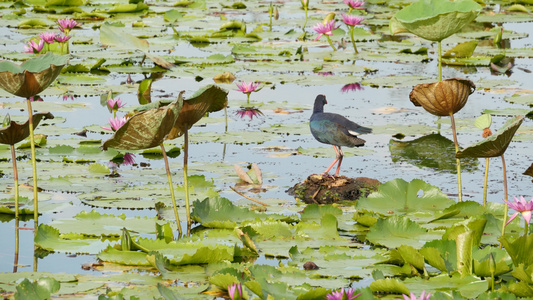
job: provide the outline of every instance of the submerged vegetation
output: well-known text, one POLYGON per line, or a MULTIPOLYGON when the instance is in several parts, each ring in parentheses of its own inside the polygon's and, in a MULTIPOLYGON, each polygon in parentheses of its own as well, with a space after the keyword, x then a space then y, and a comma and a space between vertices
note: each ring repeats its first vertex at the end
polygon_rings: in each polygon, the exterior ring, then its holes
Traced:
POLYGON ((5 2, 0 20, 6 41, 0 50, 1 111, 7 115, 0 130, 0 226, 5 239, 14 232, 14 254, 4 255, 0 286, 3 297, 19 299, 78 298, 120 299, 473 299, 533 298, 533 234, 529 228, 533 204, 530 185, 532 128, 527 121, 533 102, 531 80, 512 80, 531 73, 533 52, 528 34, 507 29, 509 25, 533 21, 533 5, 527 1, 510 2, 493 0, 343 1, 231 2, 209 1, 137 1, 32 0, 5 2), (324 177, 307 173, 333 154, 330 147, 318 147, 309 132, 307 121, 315 94, 328 94, 331 106, 373 128, 365 149, 346 149, 345 155, 358 155, 344 173, 358 178, 324 177), (297 184, 290 197, 285 190, 304 178, 327 183, 312 190, 297 184), (513 48, 512 43, 529 38, 526 48, 513 48), (502 159, 501 167, 487 164, 493 156, 502 159), (357 193, 340 181, 359 186, 357 193), (440 119, 434 121, 416 105, 440 119), (51 257, 59 257, 59 263, 46 263, 51 257), (75 255, 86 263, 69 262, 75 255), (481 141, 475 127, 484 131, 481 141), (328 201, 314 201, 318 194, 328 201))

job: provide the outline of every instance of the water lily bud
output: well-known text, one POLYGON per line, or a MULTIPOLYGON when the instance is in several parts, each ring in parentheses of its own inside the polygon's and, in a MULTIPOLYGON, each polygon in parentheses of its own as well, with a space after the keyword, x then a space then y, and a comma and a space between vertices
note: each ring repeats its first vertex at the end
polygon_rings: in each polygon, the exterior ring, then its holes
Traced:
POLYGON ((2 127, 6 127, 9 126, 10 122, 11 122, 9 113, 7 114, 6 115, 3 121, 2 127))
POLYGON ((323 20, 322 23, 325 25, 332 20, 336 19, 335 18, 335 13, 331 12, 330 14, 329 12, 323 20))
POLYGON ((274 19, 277 20, 279 19, 279 12, 277 6, 274 10, 274 19))

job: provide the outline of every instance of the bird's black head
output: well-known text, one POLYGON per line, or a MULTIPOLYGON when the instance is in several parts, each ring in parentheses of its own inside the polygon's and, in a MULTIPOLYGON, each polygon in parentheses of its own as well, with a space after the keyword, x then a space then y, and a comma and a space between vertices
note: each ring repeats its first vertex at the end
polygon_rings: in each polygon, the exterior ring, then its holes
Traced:
POLYGON ((327 105, 327 101, 325 95, 321 94, 320 94, 316 97, 314 105, 313 113, 318 113, 323 112, 323 108, 326 103, 327 105))

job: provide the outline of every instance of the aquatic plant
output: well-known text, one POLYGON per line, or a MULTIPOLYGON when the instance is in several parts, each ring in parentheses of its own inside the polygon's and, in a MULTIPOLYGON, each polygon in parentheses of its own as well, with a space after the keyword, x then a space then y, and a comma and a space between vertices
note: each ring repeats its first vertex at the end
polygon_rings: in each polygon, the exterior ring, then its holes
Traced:
POLYGON ((324 35, 325 35, 329 44, 334 51, 336 51, 337 50, 332 43, 332 42, 329 36, 333 34, 333 30, 337 29, 340 26, 335 26, 335 19, 327 20, 328 18, 327 16, 326 19, 322 22, 316 24, 313 28, 318 34, 318 35, 315 39, 316 42, 319 39, 324 35))
POLYGON ((237 87, 238 87, 237 91, 239 91, 247 95, 247 104, 249 104, 250 94, 253 92, 259 91, 258 86, 259 88, 259 83, 255 82, 251 81, 253 82, 246 83, 245 81, 241 81, 240 83, 236 83, 237 87))
POLYGON ((358 52, 355 42, 353 32, 354 34, 354 27, 357 25, 361 24, 361 23, 364 19, 364 17, 358 17, 360 16, 342 14, 343 22, 349 27, 351 40, 355 53, 359 53, 358 52))
POLYGON ((501 231, 502 237, 504 234, 508 211, 508 206, 507 171, 504 156, 504 154, 514 135, 524 120, 524 116, 516 116, 508 120, 507 120, 503 127, 494 134, 487 137, 479 142, 455 153, 457 158, 468 157, 501 157, 503 170, 504 197, 505 205, 504 218, 501 231))
POLYGON ((228 291, 228 296, 229 294, 230 299, 235 300, 239 300, 243 299, 242 287, 240 283, 237 284, 233 283, 231 285, 227 287, 228 291), (234 292, 238 292, 238 296, 236 293, 234 292))
MULTIPOLYGON (((457 135, 454 117, 454 114, 463 108, 467 101, 470 94, 474 93, 475 87, 473 82, 467 79, 457 78, 452 78, 434 83, 422 84, 416 85, 412 90, 409 96, 412 103, 416 106, 422 106, 425 110, 434 115, 441 116, 450 116, 456 154, 459 150, 459 144, 457 140, 457 135)), ((461 167, 459 158, 456 158, 458 185, 458 199, 460 203, 462 199, 461 167)))
POLYGON ((156 103, 152 104, 150 108, 135 114, 127 120, 123 117, 119 119, 110 119, 111 125, 115 131, 113 136, 103 143, 103 149, 113 148, 127 150, 133 150, 146 149, 159 146, 161 149, 165 164, 165 168, 167 175, 173 208, 179 234, 181 235, 182 231, 176 203, 168 159, 163 144, 163 142, 173 127, 183 106, 182 91, 175 101, 167 105, 156 103))
MULTIPOLYGON (((475 121, 474 125, 478 128, 484 131, 483 132, 482 134, 483 138, 486 138, 492 135, 492 130, 491 132, 490 127, 492 123, 492 118, 490 114, 483 114, 482 116, 478 117, 475 121)), ((487 200, 488 185, 489 163, 489 157, 487 157, 486 160, 485 170, 484 183, 483 202, 483 206, 486 206, 487 200)))
POLYGON ((429 300, 431 295, 432 294, 428 293, 426 294, 424 290, 420 295, 420 297, 417 297, 414 293, 410 293, 410 296, 404 294, 402 295, 404 299, 405 300, 429 300))
POLYGON ((39 93, 43 91, 56 79, 64 65, 68 62, 68 56, 58 56, 48 52, 47 54, 30 59, 19 65, 8 61, 0 61, 0 87, 10 93, 20 97, 26 98, 28 114, 28 128, 30 140, 33 172, 34 212, 34 220, 38 225, 38 196, 37 171, 34 132, 34 123, 33 111, 31 103, 33 98, 39 93))
MULTIPOLYGON (((18 174, 16 161, 16 157, 14 145, 25 139, 30 135, 29 120, 22 124, 10 120, 9 114, 7 114, 3 122, 3 126, 0 130, 0 143, 10 145, 11 154, 11 158, 13 166, 14 185, 15 199, 15 215, 18 220, 19 214, 19 191, 18 174)), ((47 112, 48 113, 39 113, 33 114, 33 118, 32 123, 34 127, 38 126, 39 122, 43 119, 53 119, 54 117, 52 114, 47 112)))
POLYGON ((529 226, 532 214, 533 208, 533 197, 530 201, 526 201, 523 196, 520 196, 520 199, 515 196, 514 197, 514 202, 510 202, 506 201, 506 204, 512 209, 516 211, 509 219, 506 223, 505 225, 509 224, 520 212, 526 223, 525 228, 525 235, 527 235, 528 234, 529 226))
POLYGON ((309 0, 300 0, 301 2, 302 8, 303 8, 305 12, 305 16, 304 23, 302 26, 302 30, 303 30, 305 34, 305 29, 307 22, 308 16, 309 0))
POLYGON ((481 5, 472 0, 459 0, 455 1, 443 0, 419 0, 406 7, 399 11, 390 19, 389 26, 392 35, 405 32, 409 32, 427 40, 438 42, 438 80, 442 81, 442 61, 441 44, 442 40, 452 35, 460 30, 475 19, 481 11, 481 5))

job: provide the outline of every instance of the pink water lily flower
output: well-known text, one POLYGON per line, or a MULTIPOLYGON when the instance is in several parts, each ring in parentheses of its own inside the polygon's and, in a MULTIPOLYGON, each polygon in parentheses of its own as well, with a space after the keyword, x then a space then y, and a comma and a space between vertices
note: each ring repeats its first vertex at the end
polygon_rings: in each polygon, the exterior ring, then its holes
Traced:
POLYGON ((413 293, 410 294, 410 297, 404 294, 403 295, 404 300, 429 300, 431 295, 430 293, 426 294, 425 295, 425 291, 423 291, 420 296, 421 297, 415 297, 417 296, 413 293))
POLYGON ((102 126, 100 127, 106 130, 112 131, 116 131, 126 123, 127 119, 128 118, 122 117, 120 118, 110 118, 109 121, 111 128, 102 126))
POLYGON ((126 104, 122 102, 123 101, 119 98, 114 99, 110 98, 112 99, 108 99, 107 102, 108 107, 113 110, 117 110, 125 106, 126 104))
POLYGON ((350 9, 362 9, 362 7, 365 3, 364 1, 350 0, 344 0, 344 3, 350 7, 350 9))
POLYGON ((335 20, 331 20, 325 24, 321 23, 322 22, 315 24, 317 25, 313 26, 313 30, 315 30, 319 34, 315 40, 315 41, 321 38, 324 34, 326 35, 330 35, 334 34, 331 32, 339 27, 340 26, 336 26, 335 28, 335 20))
POLYGON ((59 34, 55 36, 55 40, 58 42, 62 43, 68 41, 71 37, 72 36, 64 35, 59 35, 59 34))
POLYGON ((326 295, 326 299, 329 300, 341 300, 345 299, 350 300, 355 299, 361 295, 362 294, 358 294, 354 295, 353 296, 354 290, 353 288, 349 288, 347 289, 341 289, 337 291, 333 291, 332 293, 326 295), (345 298, 343 297, 346 296, 345 298))
POLYGON ((68 94, 64 94, 62 97, 63 101, 70 100, 74 100, 74 96, 72 94, 66 93, 68 94))
POLYGON ((243 81, 239 82, 241 83, 236 83, 237 87, 238 87, 238 91, 240 91, 243 93, 250 93, 255 91, 259 85, 259 83, 253 82, 247 83, 243 81))
POLYGON ((44 42, 41 38, 38 43, 32 40, 29 41, 27 46, 24 46, 24 53, 38 53, 42 50, 44 45, 44 42))
POLYGON ((79 23, 73 19, 58 19, 57 22, 59 26, 59 29, 63 32, 67 31, 66 34, 68 34, 68 31, 78 25, 79 23))
POLYGON ((228 287, 228 293, 230 297, 230 299, 234 300, 238 299, 242 299, 242 287, 240 283, 237 284, 233 283, 229 286, 228 287), (236 298, 235 290, 236 292, 237 290, 239 294, 239 298, 236 298))
POLYGON ((351 26, 355 26, 361 24, 361 23, 364 19, 364 17, 362 17, 354 15, 350 15, 342 14, 343 21, 346 25, 351 26))
POLYGON ((247 83, 243 81, 239 82, 241 83, 236 83, 236 84, 238 88, 237 90, 247 95, 247 103, 249 103, 250 94, 256 91, 259 85, 259 83, 253 82, 247 83))
POLYGON ((55 42, 56 37, 56 33, 52 32, 41 32, 43 33, 39 33, 39 37, 43 40, 44 40, 45 43, 50 44, 55 42))
POLYGON ((531 219, 533 208, 533 197, 530 201, 526 201, 522 195, 519 200, 517 197, 514 197, 514 202, 506 202, 510 208, 514 209, 516 211, 507 222, 506 225, 510 223, 520 212, 527 223, 529 225, 531 219))

